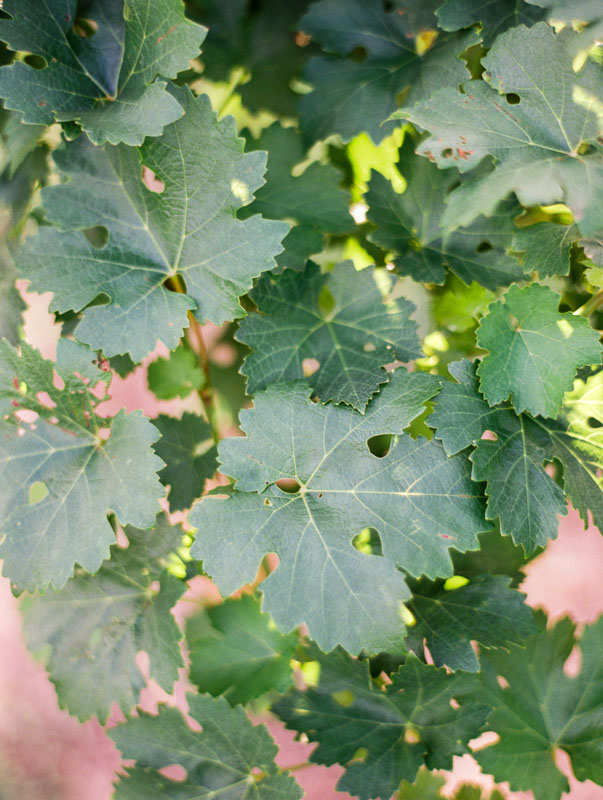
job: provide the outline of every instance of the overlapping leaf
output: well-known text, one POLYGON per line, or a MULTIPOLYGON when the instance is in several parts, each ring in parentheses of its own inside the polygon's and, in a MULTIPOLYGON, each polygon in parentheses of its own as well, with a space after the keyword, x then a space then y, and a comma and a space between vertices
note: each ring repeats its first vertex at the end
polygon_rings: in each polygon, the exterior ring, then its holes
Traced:
POLYGON ((292 88, 292 84, 299 79, 304 65, 317 48, 304 41, 299 46, 295 36, 296 23, 310 4, 310 0, 290 0, 284 3, 280 0, 239 0, 235 3, 225 3, 220 0, 189 0, 188 7, 194 17, 208 26, 212 32, 203 49, 204 75, 211 80, 228 81, 234 68, 241 67, 251 72, 251 78, 237 88, 246 107, 255 112, 267 109, 277 114, 291 117, 295 115, 298 95, 292 88))
POLYGON ((38 351, 23 343, 20 357, 5 340, 0 346, 0 411, 5 417, 0 426, 1 448, 1 529, 5 537, 0 548, 5 574, 19 588, 44 588, 50 583, 59 589, 72 574, 76 563, 89 572, 97 571, 116 537, 106 515, 112 509, 121 523, 148 529, 153 525, 163 491, 155 472, 163 465, 150 446, 157 438, 157 431, 140 412, 126 413, 121 411, 111 420, 101 419, 93 412, 98 399, 89 392, 89 387, 106 376, 92 364, 93 355, 84 347, 67 340, 60 340, 57 371, 65 386, 57 390, 53 378, 53 363, 43 359, 38 351), (17 415, 24 410, 34 411, 40 416, 32 423, 21 422, 17 415))
POLYGON ((557 515, 567 513, 563 491, 544 470, 543 462, 553 460, 553 448, 547 430, 526 415, 517 416, 508 403, 490 408, 478 390, 474 364, 465 361, 449 366, 450 371, 460 383, 445 383, 439 396, 436 409, 429 419, 448 454, 456 453, 471 445, 477 445, 471 456, 474 480, 487 481, 488 506, 486 516, 490 519, 500 517, 501 531, 512 536, 528 553, 557 535, 557 515), (482 438, 488 430, 495 436, 488 439, 482 438))
POLYGON ((303 274, 289 270, 281 275, 264 275, 250 294, 260 313, 248 315, 240 324, 237 339, 251 346, 254 352, 246 358, 241 371, 248 376, 247 392, 252 394, 276 382, 304 378, 303 359, 316 359, 320 365, 308 381, 321 401, 345 402, 363 412, 369 399, 388 378, 384 365, 397 360, 408 361, 420 354, 415 322, 409 318, 415 307, 404 298, 384 299, 383 294, 391 288, 392 281, 385 271, 370 268, 357 272, 350 262, 336 265, 331 273, 322 274, 318 266, 309 262, 303 274), (321 301, 326 290, 332 303, 325 308, 321 301))
POLYGON ((477 333, 477 344, 490 352, 481 362, 478 369, 481 390, 490 406, 510 398, 516 411, 528 410, 531 414, 554 418, 560 408, 564 392, 571 389, 577 367, 600 363, 602 352, 598 333, 592 329, 586 319, 567 312, 557 312, 560 296, 544 285, 532 284, 523 288, 512 285, 501 300, 489 306, 489 312, 481 321, 477 333))
MULTIPOLYGON (((579 34, 574 41, 572 50, 577 54, 588 52, 600 42, 603 35, 603 10, 598 0, 527 0, 525 1, 544 10, 548 20, 552 24, 576 27, 579 34)), ((579 67, 583 64, 584 55, 578 62, 579 67)))
POLYGON ((191 554, 204 560, 204 567, 226 595, 254 577, 263 555, 275 551, 281 560, 277 569, 262 585, 265 608, 285 632, 304 621, 320 646, 327 650, 340 643, 350 650, 399 650, 402 635, 399 604, 408 594, 396 565, 415 575, 450 575, 449 546, 462 551, 477 547, 477 533, 486 528, 479 488, 469 480, 467 460, 462 456, 448 458, 436 442, 402 435, 395 439, 388 454, 381 459, 371 454, 366 444, 370 438, 383 433, 400 434, 436 390, 437 380, 432 376, 398 370, 367 408, 364 416, 348 408, 311 403, 304 383, 278 384, 257 395, 255 409, 241 413, 241 423, 247 437, 224 440, 218 448, 223 472, 237 479, 237 490, 227 499, 207 498, 193 510, 189 520, 198 529, 191 554), (383 556, 363 554, 352 545, 352 539, 366 527, 373 527, 380 536, 383 556), (288 495, 275 484, 283 480, 295 481, 300 490, 288 495), (325 612, 337 607, 337 614, 325 612))
POLYGON ((21 271, 37 291, 54 291, 52 308, 61 312, 86 308, 99 294, 108 297, 109 303, 85 309, 76 337, 109 356, 129 352, 135 361, 141 360, 160 340, 174 349, 187 323, 187 311, 194 308, 198 319, 220 323, 244 313, 237 299, 252 286, 253 277, 274 266, 273 256, 281 250, 280 242, 288 227, 283 223, 254 217, 241 222, 235 214, 261 184, 266 156, 261 153, 243 154, 243 141, 236 136, 232 117, 218 122, 206 96, 195 99, 189 91, 176 91, 187 112, 182 119, 165 128, 161 138, 147 139, 139 151, 125 146, 94 148, 81 137, 54 157, 68 181, 43 192, 48 218, 66 232, 45 228, 27 240, 18 257, 21 271), (105 225, 110 235, 104 248, 93 247, 81 230, 105 225), (141 161, 164 187, 160 192, 150 190, 141 179, 141 161), (186 282, 187 295, 165 289, 165 280, 179 276, 186 282))
POLYGON ((600 154, 587 145, 594 145, 598 134, 597 101, 600 72, 594 62, 588 61, 578 75, 573 72, 571 49, 575 34, 568 30, 556 35, 544 22, 529 28, 520 25, 499 36, 483 62, 488 82, 479 80, 466 83, 462 92, 452 88, 438 89, 426 100, 411 108, 400 110, 396 115, 408 119, 433 133, 419 146, 419 152, 434 159, 440 168, 457 167, 462 173, 472 169, 488 155, 494 159, 495 169, 481 178, 466 183, 450 194, 442 225, 452 228, 468 224, 482 214, 492 215, 501 201, 513 191, 526 206, 564 202, 570 207, 582 234, 588 236, 599 231, 603 166, 600 154))
POLYGON ((297 224, 284 239, 283 244, 286 251, 277 258, 277 264, 289 267, 302 267, 308 257, 322 249, 325 234, 342 234, 350 231, 354 224, 348 209, 350 201, 349 194, 340 187, 342 176, 333 165, 313 162, 299 175, 292 175, 292 169, 307 158, 301 135, 292 128, 284 128, 277 122, 262 132, 258 140, 248 137, 248 150, 268 150, 268 168, 265 176, 266 184, 257 190, 255 202, 241 212, 242 217, 257 212, 270 219, 294 220, 297 224))
POLYGON ((298 800, 304 795, 288 771, 281 771, 274 762, 277 749, 265 726, 252 726, 241 707, 231 708, 223 697, 213 698, 209 696, 188 695, 189 715, 203 727, 201 733, 191 730, 181 713, 173 708, 161 706, 157 717, 144 712, 108 732, 125 759, 135 759, 135 766, 127 768, 127 776, 120 779, 115 791, 115 800, 163 800, 168 797, 177 800, 212 798, 222 796, 234 800, 298 800), (159 770, 177 763, 187 771, 184 780, 167 779, 159 770))
POLYGON ((79 20, 77 0, 55 0, 51 3, 34 0, 6 0, 2 7, 13 19, 0 21, 0 36, 12 49, 30 52, 44 59, 45 65, 41 70, 18 60, 0 70, 0 94, 5 100, 6 107, 21 111, 26 123, 48 124, 56 120, 77 121, 95 143, 112 142, 139 146, 146 136, 158 136, 165 126, 182 116, 183 109, 174 96, 167 92, 165 81, 155 79, 159 75, 173 79, 198 53, 207 30, 185 19, 182 0, 92 0, 79 20))
POLYGON ((570 265, 570 253, 572 245, 579 237, 579 232, 576 225, 565 225, 546 222, 539 223, 517 230, 513 238, 512 249, 523 254, 523 262, 522 266, 525 273, 536 273, 540 279, 556 275, 568 275, 570 265))
POLYGON ((130 527, 126 528, 129 545, 126 550, 116 546, 111 547, 111 557, 93 577, 80 571, 58 592, 50 591, 27 601, 25 631, 29 647, 34 651, 51 647, 46 666, 62 706, 81 719, 96 715, 104 723, 114 701, 125 711, 129 712, 136 704, 145 681, 136 664, 137 653, 144 650, 149 656, 149 673, 167 692, 171 691, 183 663, 178 644, 182 634, 170 611, 185 590, 186 584, 165 570, 166 556, 180 545, 182 531, 177 527, 170 527, 164 517, 160 517, 153 531, 143 531, 130 527))
POLYGON ((425 642, 436 666, 445 665, 453 670, 461 669, 471 672, 478 672, 480 668, 479 661, 471 643, 473 639, 486 647, 504 647, 511 642, 521 645, 530 634, 538 632, 530 611, 524 602, 525 596, 516 590, 509 588, 510 578, 483 573, 459 588, 449 589, 441 581, 433 582, 422 579, 411 583, 412 599, 407 604, 417 623, 407 629, 406 647, 423 658, 425 642))
POLYGON ((182 345, 170 353, 168 358, 161 357, 152 362, 147 369, 147 378, 148 386, 158 399, 185 398, 194 391, 202 388, 205 382, 205 376, 196 356, 188 347, 182 345))
POLYGON ((190 507, 194 500, 202 495, 206 481, 213 476, 217 468, 217 451, 213 441, 211 426, 196 414, 184 412, 180 419, 161 414, 152 422, 162 435, 153 447, 166 466, 159 472, 159 478, 164 485, 169 485, 168 499, 171 511, 181 510, 190 507))
POLYGON ((320 743, 309 758, 313 762, 329 765, 337 762, 347 767, 336 787, 362 799, 391 797, 402 780, 413 781, 420 766, 425 763, 430 769, 450 769, 453 755, 467 752, 468 741, 479 733, 488 709, 478 701, 467 701, 466 696, 475 686, 476 677, 465 673, 446 674, 445 670, 423 664, 411 654, 384 691, 371 680, 366 662, 354 660, 339 648, 327 657, 315 648, 312 653, 320 665, 320 679, 317 687, 290 693, 272 707, 286 725, 320 743), (457 702, 452 708, 451 698, 457 702))
POLYGON ((203 692, 208 692, 214 696, 223 695, 231 705, 243 704, 271 690, 284 691, 290 686, 292 679, 291 659, 299 642, 298 636, 294 633, 284 636, 277 631, 269 616, 261 612, 258 601, 250 595, 244 595, 239 598, 229 598, 224 603, 207 608, 204 613, 190 619, 187 624, 186 635, 191 662, 189 679, 203 692))
POLYGON ((321 139, 338 132, 346 142, 365 130, 376 143, 392 132, 392 124, 380 124, 397 108, 399 96, 406 91, 404 103, 409 106, 429 96, 438 86, 456 86, 467 78, 466 66, 458 57, 463 51, 480 40, 474 32, 455 34, 441 33, 433 46, 420 56, 417 51, 413 21, 403 12, 417 4, 397 3, 403 8, 385 11, 382 3, 374 0, 323 0, 312 5, 299 22, 300 28, 318 42, 329 55, 312 58, 305 71, 304 77, 315 89, 303 98, 300 104, 302 128, 310 141, 321 139), (354 59, 349 56, 359 50, 365 58, 354 59))
POLYGON ((492 217, 478 220, 468 227, 447 234, 441 226, 441 219, 444 212, 446 195, 458 179, 457 175, 439 169, 428 160, 414 155, 416 141, 411 135, 407 135, 400 150, 398 169, 407 181, 407 189, 401 194, 396 193, 389 181, 377 172, 373 173, 366 199, 369 209, 366 217, 378 227, 368 238, 382 247, 397 254, 393 262, 401 273, 410 275, 417 281, 444 283, 446 265, 468 285, 473 281, 492 289, 521 278, 522 274, 516 258, 505 253, 510 248, 514 232, 513 218, 520 210, 515 202, 504 202, 492 217))
POLYGON ((480 23, 480 36, 485 46, 490 47, 497 36, 510 28, 520 25, 530 26, 544 17, 543 9, 522 0, 447 0, 437 9, 438 26, 447 31, 457 31, 476 23, 480 23))
POLYGON ((483 654, 484 669, 481 690, 475 694, 494 708, 488 719, 488 727, 496 732, 501 739, 494 745, 481 750, 475 755, 484 771, 494 775, 497 781, 508 781, 512 790, 532 790, 536 800, 559 800, 563 792, 569 791, 568 778, 555 767, 554 752, 556 748, 564 749, 570 756, 574 776, 581 781, 589 779, 603 784, 603 680, 601 654, 603 630, 603 617, 598 622, 587 628, 580 639, 581 663, 579 674, 571 678, 564 674, 564 664, 574 646, 573 625, 568 619, 561 620, 553 629, 532 636, 525 649, 512 645, 509 653, 491 651, 483 654))

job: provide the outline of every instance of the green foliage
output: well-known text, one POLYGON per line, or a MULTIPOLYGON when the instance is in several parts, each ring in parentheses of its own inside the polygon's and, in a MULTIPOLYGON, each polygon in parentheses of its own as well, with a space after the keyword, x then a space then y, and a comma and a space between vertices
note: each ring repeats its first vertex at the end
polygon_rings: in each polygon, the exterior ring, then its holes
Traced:
POLYGON ((328 765, 337 762, 347 767, 336 788, 363 799, 392 796, 402 780, 413 781, 420 766, 425 763, 430 769, 450 769, 453 755, 467 753, 467 743, 479 733, 487 712, 483 704, 468 697, 475 688, 475 677, 465 673, 447 674, 445 670, 423 664, 412 654, 392 677, 392 682, 383 690, 369 676, 366 662, 352 660, 341 648, 327 656, 316 650, 312 651, 320 666, 320 678, 317 687, 289 693, 272 707, 288 727, 306 734, 310 740, 320 742, 310 757, 311 761, 328 765))
POLYGON ((209 696, 188 695, 189 715, 203 727, 200 733, 193 732, 177 709, 162 706, 157 717, 140 712, 138 716, 111 730, 110 734, 125 759, 134 759, 136 763, 118 783, 115 794, 116 800, 132 800, 143 797, 149 800, 164 798, 210 798, 221 794, 236 799, 298 800, 302 794, 294 779, 276 767, 273 760, 277 750, 264 726, 253 726, 240 707, 232 709, 222 697, 213 699, 209 696), (185 781, 175 781, 162 775, 158 770, 174 763, 184 767, 187 773, 185 781))
POLYGON ((185 584, 166 570, 166 557, 181 544, 181 532, 178 527, 170 527, 165 517, 160 517, 153 531, 143 531, 130 527, 125 530, 129 543, 126 549, 113 545, 110 556, 94 577, 81 570, 58 592, 49 591, 27 602, 25 630, 29 646, 35 651, 50 646, 47 667, 61 704, 80 719, 96 715, 104 722, 114 701, 127 713, 136 703, 145 681, 136 664, 137 652, 143 650, 149 655, 149 674, 169 693, 183 663, 178 644, 182 634, 170 611, 185 590, 185 584))
MULTIPOLYGON (((553 761, 558 748, 568 752, 576 779, 601 783, 601 619, 576 639, 568 619, 553 626, 527 606, 521 588, 526 563, 547 548, 570 501, 584 522, 603 529, 603 303, 602 12, 593 0, 62 0, 5 0, 0 13, 0 333, 0 552, 5 576, 22 599, 27 643, 46 666, 61 705, 78 718, 108 720, 118 706, 127 720, 109 731, 127 764, 116 779, 115 800, 184 800, 219 797, 296 800, 303 792, 275 759, 276 748, 266 730, 247 717, 274 710, 291 730, 317 744, 310 761, 344 768, 338 787, 363 800, 451 797, 439 774, 483 732, 496 733, 497 743, 474 752, 483 770, 540 800, 559 800, 568 783, 553 761), (149 678, 181 699, 179 678, 197 689, 187 697, 189 715, 162 705, 156 717, 137 709, 149 678), (52 336, 34 330, 25 290, 50 294, 52 336), (156 414, 144 382, 174 416, 108 411, 128 387, 128 406, 156 414), (204 594, 212 578, 223 599, 204 594), (201 583, 205 599, 190 609, 201 583)), ((479 787, 464 785, 454 800, 485 800, 479 787)))
POLYGON ((223 695, 230 704, 245 703, 271 690, 285 691, 290 685, 292 680, 291 660, 299 641, 297 634, 281 635, 269 616, 262 613, 256 599, 249 595, 244 595, 237 599, 231 598, 219 605, 210 607, 187 622, 186 635, 191 661, 190 678, 202 693, 207 692, 214 696, 223 695))
POLYGON ((336 265, 331 273, 323 275, 317 265, 309 261, 303 273, 288 271, 281 275, 262 277, 250 295, 261 313, 250 315, 241 322, 237 338, 252 347, 254 352, 246 358, 241 371, 248 376, 247 391, 251 394, 267 388, 270 384, 304 377, 304 359, 317 359, 319 366, 309 379, 313 392, 323 401, 344 402, 363 412, 370 398, 388 378, 383 366, 396 360, 409 361, 420 354, 416 325, 409 317, 415 307, 403 298, 392 300, 383 296, 389 294, 392 282, 386 271, 369 268, 357 273, 350 262, 336 265))

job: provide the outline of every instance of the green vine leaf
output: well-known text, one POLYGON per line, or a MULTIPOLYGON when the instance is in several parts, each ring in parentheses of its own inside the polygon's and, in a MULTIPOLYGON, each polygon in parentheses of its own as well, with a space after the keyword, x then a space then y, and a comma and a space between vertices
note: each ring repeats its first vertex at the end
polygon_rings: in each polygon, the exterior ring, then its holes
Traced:
POLYGON ((409 361, 421 354, 415 322, 409 318, 415 307, 403 298, 389 299, 393 281, 385 271, 368 268, 358 272, 350 261, 336 265, 331 272, 322 275, 318 266, 309 261, 303 273, 287 270, 281 275, 268 274, 262 277, 250 294, 260 313, 248 315, 239 325, 237 339, 251 347, 254 352, 245 359, 241 372, 248 376, 247 393, 252 394, 276 382, 304 378, 304 359, 316 359, 320 364, 309 380, 312 389, 322 402, 348 403, 363 413, 370 398, 389 377, 383 366, 396 360, 409 361))
POLYGON ((35 652, 49 648, 47 670, 56 688, 60 704, 81 720, 96 715, 104 724, 115 701, 126 714, 134 707, 146 682, 136 663, 137 653, 142 650, 149 655, 149 673, 165 691, 171 692, 180 667, 185 666, 178 646, 182 634, 170 611, 186 589, 186 584, 166 571, 166 557, 181 544, 182 530, 171 526, 162 515, 152 531, 143 531, 130 527, 125 530, 129 543, 127 549, 112 545, 110 560, 105 561, 95 576, 78 571, 59 592, 48 591, 25 602, 25 631, 29 648, 35 652))
POLYGON ((532 284, 523 288, 512 285, 501 300, 492 304, 487 315, 481 321, 477 333, 478 346, 490 351, 480 363, 477 373, 480 379, 480 388, 489 404, 494 405, 510 397, 516 411, 528 410, 533 415, 555 417, 560 409, 564 392, 571 389, 577 367, 601 363, 602 350, 597 332, 591 328, 586 319, 567 312, 557 312, 560 296, 544 285, 532 284))
POLYGON ((563 202, 570 207, 583 236, 594 235, 600 228, 601 187, 603 183, 600 155, 595 151, 582 154, 583 146, 595 144, 598 133, 596 88, 600 80, 597 66, 589 60, 578 75, 573 72, 571 49, 575 34, 567 30, 556 35, 546 23, 539 23, 530 28, 519 26, 499 36, 483 62, 488 80, 465 83, 463 92, 448 87, 434 91, 428 99, 411 108, 400 110, 394 116, 406 118, 433 134, 421 143, 418 152, 434 159, 440 168, 456 167, 465 173, 490 155, 495 161, 495 170, 476 180, 467 182, 450 194, 442 225, 447 228, 467 225, 482 214, 490 216, 501 201, 513 191, 525 206, 563 202))
POLYGON ((309 140, 314 141, 338 132, 346 142, 365 130, 376 144, 393 131, 392 123, 381 124, 399 105, 398 98, 404 94, 404 104, 409 107, 428 96, 438 87, 446 85, 455 87, 468 78, 467 68, 458 55, 480 40, 473 31, 457 34, 440 33, 434 45, 422 55, 418 54, 412 25, 405 13, 384 10, 382 4, 367 0, 322 0, 313 4, 299 22, 300 29, 317 41, 328 54, 311 59, 304 73, 305 80, 314 87, 314 91, 304 96, 300 102, 302 129, 309 140), (349 56, 358 50, 367 57, 356 60, 349 56))
POLYGON ((255 410, 241 412, 241 424, 248 436, 225 440, 218 446, 222 472, 237 479, 237 490, 226 500, 210 496, 194 508, 188 520, 198 529, 190 554, 204 560, 204 567, 226 595, 254 577, 263 555, 275 551, 281 560, 277 569, 262 585, 265 606, 281 630, 287 631, 306 621, 311 635, 325 651, 340 643, 351 652, 400 649, 402 629, 399 603, 409 595, 397 565, 414 575, 446 576, 452 572, 448 549, 452 546, 461 551, 477 547, 477 532, 487 529, 479 490, 469 479, 468 464, 463 456, 448 458, 436 442, 399 435, 383 459, 372 455, 367 446, 368 439, 384 433, 399 434, 421 411, 424 403, 436 392, 437 380, 432 376, 398 369, 390 381, 370 403, 364 416, 347 408, 311 403, 307 386, 301 383, 274 385, 256 397, 255 410), (369 555, 352 546, 352 539, 369 526, 380 535, 383 556, 369 555), (280 481, 293 481, 299 491, 289 494, 279 487, 280 481), (338 615, 325 614, 325 609, 337 606, 338 615))
POLYGON ((269 154, 265 185, 257 190, 254 202, 240 213, 244 217, 254 213, 260 213, 266 218, 297 222, 283 241, 284 253, 277 258, 278 266, 302 267, 306 259, 323 248, 325 234, 345 234, 355 226, 349 211, 350 198, 348 192, 341 188, 342 176, 333 165, 313 162, 299 175, 293 175, 292 170, 306 159, 306 154, 301 135, 292 128, 285 128, 276 122, 262 132, 258 139, 247 137, 248 150, 267 150, 269 154))
POLYGON ((151 448, 158 432, 140 412, 126 414, 123 410, 110 420, 98 417, 94 410, 98 400, 89 390, 89 386, 109 376, 92 366, 93 355, 84 346, 61 339, 56 369, 65 386, 58 390, 53 381, 53 363, 44 360, 38 351, 22 342, 20 357, 5 340, 0 345, 0 408, 7 417, 0 423, 2 532, 6 536, 0 547, 4 573, 18 589, 44 589, 49 583, 60 589, 72 574, 76 563, 89 572, 97 572, 116 537, 106 515, 112 509, 121 523, 148 529, 153 525, 163 491, 156 472, 163 465, 151 448), (19 415, 24 409, 39 414, 35 422, 23 422, 19 415))
POLYGON ((542 19, 544 15, 544 10, 533 5, 529 5, 530 0, 494 0, 446 0, 437 11, 438 26, 447 31, 457 31, 475 24, 480 23, 480 36, 485 47, 490 47, 499 35, 510 28, 522 25, 529 27, 542 19))
POLYGON ((187 311, 193 308, 200 322, 209 319, 217 324, 245 314, 237 299, 251 288, 253 278, 274 265, 273 257, 281 250, 280 242, 289 227, 284 223, 253 217, 244 221, 236 219, 237 210, 252 199, 252 193, 263 183, 265 153, 243 154, 243 141, 236 136, 233 118, 218 122, 207 97, 194 98, 188 90, 174 90, 186 112, 182 119, 165 128, 162 137, 148 140, 137 150, 123 146, 95 148, 82 137, 55 154, 57 164, 69 181, 43 191, 47 217, 63 231, 44 227, 21 248, 18 259, 21 274, 29 278, 35 291, 53 291, 52 309, 62 312, 85 309, 76 337, 109 357, 127 352, 138 362, 155 347, 158 339, 174 350, 187 323, 187 311), (97 225, 108 229, 108 242, 102 249, 92 245, 82 231, 97 225), (185 281, 187 295, 169 291, 164 282, 177 276, 185 281), (160 184, 148 189, 141 178, 141 162, 160 184), (107 304, 88 306, 100 295, 110 300, 107 304))
POLYGON ((231 708, 225 699, 189 694, 187 698, 189 714, 202 728, 201 732, 192 731, 181 713, 174 708, 160 706, 159 715, 153 716, 141 711, 138 716, 108 732, 125 759, 135 759, 137 765, 127 768, 127 776, 120 779, 115 791, 115 800, 162 800, 166 798, 212 798, 221 794, 235 800, 300 800, 304 793, 286 770, 280 770, 273 761, 278 750, 264 725, 253 726, 241 707, 231 708), (186 770, 186 777, 179 782, 163 776, 158 770, 176 763, 186 770))
POLYGON ((579 237, 579 232, 576 225, 564 225, 547 222, 542 222, 517 230, 513 238, 512 247, 513 251, 523 253, 523 262, 522 267, 525 274, 536 273, 541 279, 555 275, 568 275, 570 266, 570 256, 572 245, 579 237))
POLYGON ((19 60, 0 69, 0 95, 5 99, 6 107, 23 112, 24 122, 50 125, 54 120, 78 122, 95 144, 107 142, 140 145, 145 137, 159 135, 167 124, 172 123, 183 114, 183 109, 175 97, 166 90, 166 82, 155 78, 159 75, 173 79, 198 53, 207 29, 186 20, 182 0, 126 0, 122 2, 106 2, 95 0, 86 7, 83 19, 79 19, 76 0, 61 0, 41 4, 36 0, 7 0, 2 7, 13 19, 0 21, 0 38, 14 50, 23 50, 45 59, 44 68, 37 69, 19 60))
POLYGON ((589 779, 601 784, 603 780, 603 740, 600 711, 602 699, 601 690, 603 676, 600 655, 603 644, 603 618, 593 625, 586 628, 579 642, 581 653, 581 669, 574 678, 564 675, 564 664, 575 644, 573 625, 566 617, 553 628, 535 635, 529 640, 525 649, 512 645, 508 654, 500 650, 483 653, 482 687, 474 696, 489 703, 493 709, 488 719, 488 727, 499 735, 500 741, 477 752, 476 757, 485 772, 492 774, 497 781, 508 781, 512 790, 532 790, 536 800, 559 800, 563 792, 569 791, 568 778, 555 767, 554 752, 556 748, 564 749, 570 756, 574 775, 580 782, 589 779))
POLYGON ((272 707, 289 728, 305 734, 320 745, 310 755, 311 762, 329 765, 337 762, 347 768, 336 787, 362 800, 391 797, 402 780, 413 782, 420 766, 426 764, 429 769, 450 769, 453 756, 468 752, 467 743, 479 733, 489 709, 478 700, 468 700, 468 694, 475 690, 476 677, 466 673, 447 674, 445 670, 423 664, 411 653, 387 687, 380 687, 370 679, 367 662, 354 660, 339 648, 327 657, 314 648, 309 652, 320 664, 320 679, 316 687, 290 693, 272 707))
POLYGON ((468 285, 475 281, 490 290, 522 278, 522 271, 516 259, 505 252, 511 245, 514 232, 513 217, 521 210, 515 201, 503 203, 492 217, 478 220, 468 227, 448 233, 441 227, 441 218, 446 209, 445 200, 449 191, 458 180, 457 174, 440 170, 427 159, 414 155, 416 140, 407 134, 400 150, 398 169, 407 181, 407 189, 401 194, 397 193, 390 182, 378 172, 373 173, 365 199, 369 207, 366 218, 378 227, 368 238, 386 250, 396 253, 394 262, 399 272, 410 275, 417 281, 444 283, 447 266, 468 285))
POLYGON ((166 465, 159 473, 160 480, 166 486, 171 486, 168 495, 170 511, 182 510, 190 507, 195 499, 202 496, 206 481, 213 477, 218 467, 217 456, 217 449, 213 441, 211 426, 198 415, 186 412, 179 419, 165 415, 160 415, 152 421, 161 434, 161 438, 154 445, 155 451, 166 465))
POLYGON ((278 632, 269 616, 261 612, 259 602, 249 594, 237 598, 229 598, 221 604, 207 608, 202 614, 191 618, 187 621, 186 636, 191 661, 190 678, 202 693, 207 692, 214 696, 224 696, 233 707, 239 703, 244 704, 271 690, 283 692, 292 684, 291 660, 299 643, 299 638, 295 633, 284 636, 278 632))
POLYGON ((522 644, 529 635, 538 632, 529 607, 525 605, 525 595, 509 587, 510 577, 485 573, 472 579, 458 588, 449 589, 443 581, 433 582, 422 578, 409 584, 414 597, 406 604, 415 618, 417 624, 407 627, 406 647, 424 658, 424 642, 428 648, 436 666, 445 665, 452 670, 461 669, 470 672, 480 672, 480 663, 471 643, 474 639, 487 648, 506 647, 508 643, 522 644))
POLYGON ((205 377, 202 369, 194 352, 181 344, 177 349, 171 352, 168 358, 160 357, 149 365, 147 371, 147 381, 149 388, 157 398, 167 400, 178 397, 185 398, 194 391, 202 388, 205 383, 205 377))

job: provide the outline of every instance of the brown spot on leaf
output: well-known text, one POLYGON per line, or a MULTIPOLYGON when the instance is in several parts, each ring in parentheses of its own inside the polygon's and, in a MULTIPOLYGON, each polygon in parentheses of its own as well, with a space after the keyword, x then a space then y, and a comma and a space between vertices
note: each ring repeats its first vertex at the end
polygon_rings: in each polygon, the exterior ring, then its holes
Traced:
POLYGON ((471 150, 465 150, 457 147, 457 151, 460 158, 464 160, 467 160, 469 156, 470 155, 475 151, 471 150))
POLYGON ((178 24, 171 28, 164 34, 157 39, 156 44, 159 45, 165 38, 176 30, 179 26, 178 24))

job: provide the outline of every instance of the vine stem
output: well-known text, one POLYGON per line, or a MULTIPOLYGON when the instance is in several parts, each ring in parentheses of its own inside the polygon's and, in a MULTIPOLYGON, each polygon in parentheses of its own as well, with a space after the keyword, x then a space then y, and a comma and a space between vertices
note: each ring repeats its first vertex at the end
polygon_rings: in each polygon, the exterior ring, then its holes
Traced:
MULTIPOLYGON (((202 326, 195 317, 193 312, 189 310, 188 315, 189 322, 188 337, 193 349, 197 356, 205 378, 204 386, 197 391, 202 403, 207 421, 211 427, 213 440, 217 444, 220 439, 217 422, 214 393, 211 383, 209 361, 207 349, 203 335, 202 326)), ((184 294, 185 290, 182 279, 177 274, 165 280, 167 287, 173 291, 184 294)))
POLYGON ((603 289, 601 289, 573 313, 576 315, 587 317, 596 311, 599 307, 603 306, 603 289))

